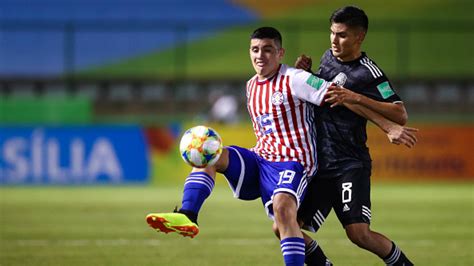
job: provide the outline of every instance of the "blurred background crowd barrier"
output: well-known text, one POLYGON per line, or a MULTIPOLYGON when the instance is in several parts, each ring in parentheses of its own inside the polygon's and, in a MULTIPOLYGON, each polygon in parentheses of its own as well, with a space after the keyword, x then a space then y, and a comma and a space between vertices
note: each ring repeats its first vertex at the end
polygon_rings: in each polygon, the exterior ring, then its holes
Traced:
MULTIPOLYGON (((320 57, 329 46, 329 15, 336 9, 344 5, 344 1, 229 1, 219 0, 189 1, 105 0, 91 1, 69 0, 0 0, 0 183, 82 183, 116 181, 110 164, 94 172, 84 170, 90 157, 117 161, 116 168, 125 169, 129 163, 118 150, 128 150, 128 156, 146 161, 139 168, 124 172, 124 182, 172 182, 189 170, 177 154, 176 141, 185 128, 198 123, 212 124, 223 135, 226 143, 251 147, 254 141, 245 108, 245 82, 254 74, 248 56, 249 35, 258 26, 271 25, 281 30, 286 51, 284 62, 291 65, 301 53, 312 56, 315 70, 320 57), (123 142, 136 138, 128 136, 119 125, 128 125, 141 132, 140 149, 136 150, 122 147, 123 142), (111 126, 102 134, 89 134, 104 125, 111 126), (95 142, 107 143, 94 150, 95 142), (40 161, 35 156, 47 158, 40 161)), ((411 151, 391 147, 376 130, 368 130, 374 140, 368 144, 373 151, 375 172, 382 178, 430 178, 473 179, 471 138, 474 134, 474 57, 469 47, 474 47, 474 20, 469 12, 474 6, 470 1, 443 1, 415 3, 403 0, 391 5, 368 0, 355 2, 367 12, 370 20, 369 29, 363 49, 386 73, 405 102, 410 115, 409 126, 421 127, 419 146, 411 151)))

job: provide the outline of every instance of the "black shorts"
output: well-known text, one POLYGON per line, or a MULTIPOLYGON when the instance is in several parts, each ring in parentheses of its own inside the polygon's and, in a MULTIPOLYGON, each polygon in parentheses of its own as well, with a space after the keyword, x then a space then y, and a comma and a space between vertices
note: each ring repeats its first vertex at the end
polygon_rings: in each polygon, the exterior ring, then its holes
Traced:
POLYGON ((339 177, 327 179, 320 178, 316 175, 308 186, 305 198, 300 207, 298 213, 298 219, 304 223, 303 228, 315 232, 319 229, 329 214, 333 207, 339 220, 343 226, 355 223, 365 223, 370 224, 371 217, 370 186, 370 178, 371 172, 370 168, 355 168, 347 171, 339 177))

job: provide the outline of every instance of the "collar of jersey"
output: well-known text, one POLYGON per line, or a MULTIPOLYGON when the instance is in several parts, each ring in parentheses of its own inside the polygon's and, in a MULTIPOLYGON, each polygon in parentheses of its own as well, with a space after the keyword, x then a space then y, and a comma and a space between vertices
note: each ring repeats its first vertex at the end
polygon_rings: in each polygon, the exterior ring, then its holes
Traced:
POLYGON ((266 79, 261 81, 258 79, 258 75, 256 75, 256 84, 258 85, 262 85, 268 83, 274 79, 278 74, 280 71, 282 64, 280 64, 277 71, 276 71, 274 75, 269 78, 266 79))
POLYGON ((343 62, 337 59, 332 53, 332 50, 330 53, 334 60, 340 64, 347 65, 354 64, 352 63, 359 62, 362 58, 366 57, 366 53, 362 51, 361 54, 361 56, 353 60, 345 62, 343 62))

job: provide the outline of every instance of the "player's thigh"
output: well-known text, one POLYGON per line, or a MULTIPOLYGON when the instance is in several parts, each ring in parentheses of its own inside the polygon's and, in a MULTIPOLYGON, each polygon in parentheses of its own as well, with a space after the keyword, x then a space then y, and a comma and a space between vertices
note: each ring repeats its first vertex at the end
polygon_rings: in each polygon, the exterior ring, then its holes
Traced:
POLYGON ((269 216, 273 216, 273 209, 272 207, 274 196, 280 193, 284 193, 291 195, 298 207, 303 199, 307 188, 307 177, 303 166, 297 162, 269 162, 260 158, 260 184, 262 200, 269 216))
POLYGON ((322 225, 329 214, 332 208, 332 201, 334 194, 334 179, 321 179, 316 176, 309 184, 307 189, 306 194, 298 211, 298 220, 303 223, 302 228, 316 233, 322 225))
POLYGON ((370 224, 371 217, 370 182, 370 177, 371 173, 370 168, 354 168, 346 171, 342 176, 337 179, 335 191, 336 195, 333 207, 339 219, 343 226, 355 223, 365 223, 370 224))
POLYGON ((259 167, 256 155, 248 149, 236 146, 228 146, 226 148, 228 152, 228 164, 227 168, 223 173, 227 180, 232 191, 233 189, 234 197, 245 200, 252 200, 261 197, 259 183, 259 167))

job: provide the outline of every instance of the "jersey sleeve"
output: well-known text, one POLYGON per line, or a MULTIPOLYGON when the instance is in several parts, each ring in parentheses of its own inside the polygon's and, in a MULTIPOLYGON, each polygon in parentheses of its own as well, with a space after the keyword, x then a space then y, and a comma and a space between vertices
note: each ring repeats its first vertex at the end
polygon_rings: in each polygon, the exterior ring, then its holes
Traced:
POLYGON ((394 103, 399 102, 403 102, 399 96, 393 88, 393 86, 387 78, 384 76, 373 80, 365 87, 361 93, 368 97, 378 101, 388 102, 392 102, 394 103))
POLYGON ((291 91, 294 96, 304 101, 310 102, 314 104, 319 106, 323 104, 323 101, 327 92, 328 87, 330 86, 330 82, 320 78, 308 72, 302 70, 296 69, 291 77, 290 82, 291 91))

